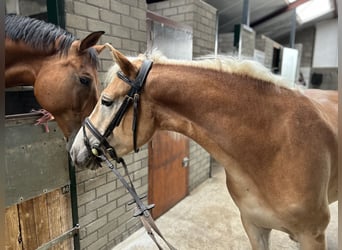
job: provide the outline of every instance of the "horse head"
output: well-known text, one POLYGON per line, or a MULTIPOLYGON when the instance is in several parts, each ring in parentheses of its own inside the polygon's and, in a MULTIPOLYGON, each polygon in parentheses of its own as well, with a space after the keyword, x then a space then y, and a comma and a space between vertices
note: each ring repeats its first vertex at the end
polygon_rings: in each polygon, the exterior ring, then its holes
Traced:
MULTIPOLYGON (((94 128, 100 136, 104 137, 115 151, 118 157, 127 154, 135 148, 134 138, 136 133, 136 142, 137 146, 141 146, 151 138, 155 130, 154 119, 151 104, 146 95, 146 91, 141 88, 136 94, 131 94, 133 89, 132 84, 127 84, 127 81, 133 82, 139 78, 142 70, 143 58, 138 58, 132 61, 108 44, 107 45, 111 50, 114 59, 117 63, 110 70, 107 77, 109 82, 108 86, 104 89, 92 113, 88 119, 90 126, 94 128), (135 118, 137 122, 136 131, 132 130, 132 124, 135 124, 135 118), (124 77, 117 77, 119 72, 124 77), (135 104, 136 97, 140 100, 135 104), (138 105, 135 112, 134 105, 138 105)), ((87 167, 93 169, 97 167, 96 158, 92 153, 92 149, 102 147, 102 139, 95 135, 91 129, 87 126, 83 125, 76 136, 70 151, 74 163, 79 167, 87 167), (88 142, 89 146, 85 147, 85 141, 88 142)), ((145 81, 148 73, 148 70, 144 80, 145 81)))
MULTIPOLYGON (((68 51, 62 55, 56 54, 51 56, 42 66, 36 78, 34 85, 34 93, 37 100, 42 107, 50 112, 55 117, 56 121, 64 134, 67 138, 75 131, 79 129, 85 117, 89 115, 97 102, 99 94, 99 81, 97 71, 97 55, 103 50, 104 46, 96 45, 97 41, 104 32, 101 31, 92 33, 82 40, 77 40, 73 41, 68 51)), ((60 42, 58 39, 56 45, 60 42)))
POLYGON ((75 131, 79 129, 85 117, 89 115, 97 102, 98 96, 99 79, 97 74, 98 56, 105 46, 96 44, 104 32, 100 31, 92 33, 82 40, 78 40, 69 32, 51 23, 47 23, 43 21, 23 16, 11 15, 7 15, 5 21, 5 87, 11 87, 22 85, 29 85, 34 87, 34 93, 37 100, 41 107, 51 113, 55 118, 64 135, 68 138, 75 131))

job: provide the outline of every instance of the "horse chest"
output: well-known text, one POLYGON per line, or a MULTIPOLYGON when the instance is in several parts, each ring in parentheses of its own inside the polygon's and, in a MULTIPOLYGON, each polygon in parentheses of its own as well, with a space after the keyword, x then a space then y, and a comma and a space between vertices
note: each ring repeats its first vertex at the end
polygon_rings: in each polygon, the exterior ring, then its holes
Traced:
POLYGON ((248 218, 258 225, 267 228, 280 228, 282 223, 277 217, 275 212, 270 205, 268 200, 266 199, 266 195, 261 192, 259 188, 254 182, 252 178, 245 173, 239 171, 235 171, 230 169, 229 174, 226 170, 226 183, 228 190, 239 209, 242 216, 248 218))

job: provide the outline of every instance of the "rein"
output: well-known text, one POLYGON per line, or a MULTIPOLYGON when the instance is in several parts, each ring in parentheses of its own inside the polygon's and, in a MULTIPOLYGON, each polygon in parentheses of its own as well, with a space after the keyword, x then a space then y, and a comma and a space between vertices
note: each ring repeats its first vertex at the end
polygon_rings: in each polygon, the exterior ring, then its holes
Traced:
MULTIPOLYGON (((97 164, 101 165, 100 162, 105 162, 109 168, 117 177, 132 196, 134 201, 129 203, 129 205, 136 203, 136 209, 133 216, 140 218, 148 234, 157 245, 158 249, 162 249, 153 233, 154 230, 171 250, 176 250, 163 236, 154 221, 149 211, 151 209, 155 206, 154 204, 146 205, 140 200, 145 197, 139 197, 136 191, 128 172, 127 166, 123 158, 117 156, 115 149, 111 146, 107 140, 108 137, 120 123, 124 115, 132 103, 133 101, 133 119, 132 126, 134 151, 138 153, 137 142, 137 134, 136 134, 138 119, 138 111, 140 95, 146 81, 149 72, 152 66, 153 62, 149 60, 145 60, 143 63, 135 80, 131 80, 120 71, 117 72, 117 76, 126 83, 130 85, 131 89, 129 91, 115 116, 105 131, 103 136, 92 123, 88 117, 86 118, 82 127, 83 128, 84 142, 86 147, 90 154, 96 157, 97 164), (114 160, 123 166, 126 176, 128 176, 129 184, 107 157, 105 153, 100 149, 104 148, 106 153, 114 160), (99 144, 91 145, 86 133, 86 126, 99 142, 99 144)), ((102 105, 106 105, 103 101, 102 105)))

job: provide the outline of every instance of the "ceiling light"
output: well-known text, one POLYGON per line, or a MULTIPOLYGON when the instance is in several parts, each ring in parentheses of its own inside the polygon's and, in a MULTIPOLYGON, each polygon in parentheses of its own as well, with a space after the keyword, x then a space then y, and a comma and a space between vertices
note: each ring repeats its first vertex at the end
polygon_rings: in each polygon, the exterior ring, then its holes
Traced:
POLYGON ((312 20, 330 12, 334 10, 334 8, 331 3, 330 0, 311 0, 301 5, 296 8, 296 12, 298 21, 302 24, 312 20))

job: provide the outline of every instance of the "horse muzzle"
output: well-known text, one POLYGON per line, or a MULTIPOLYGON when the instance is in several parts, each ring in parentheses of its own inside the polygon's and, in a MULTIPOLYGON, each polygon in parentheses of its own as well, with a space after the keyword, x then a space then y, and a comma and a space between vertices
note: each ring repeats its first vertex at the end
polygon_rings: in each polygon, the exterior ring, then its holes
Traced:
POLYGON ((89 140, 88 138, 86 139, 83 134, 81 129, 80 129, 73 142, 69 151, 72 161, 75 165, 77 167, 81 169, 85 169, 85 168, 89 169, 94 170, 100 167, 101 167, 101 163, 102 161, 100 156, 104 153, 103 152, 99 147, 97 147, 95 143, 94 146, 89 147, 85 146, 85 140, 89 140))

